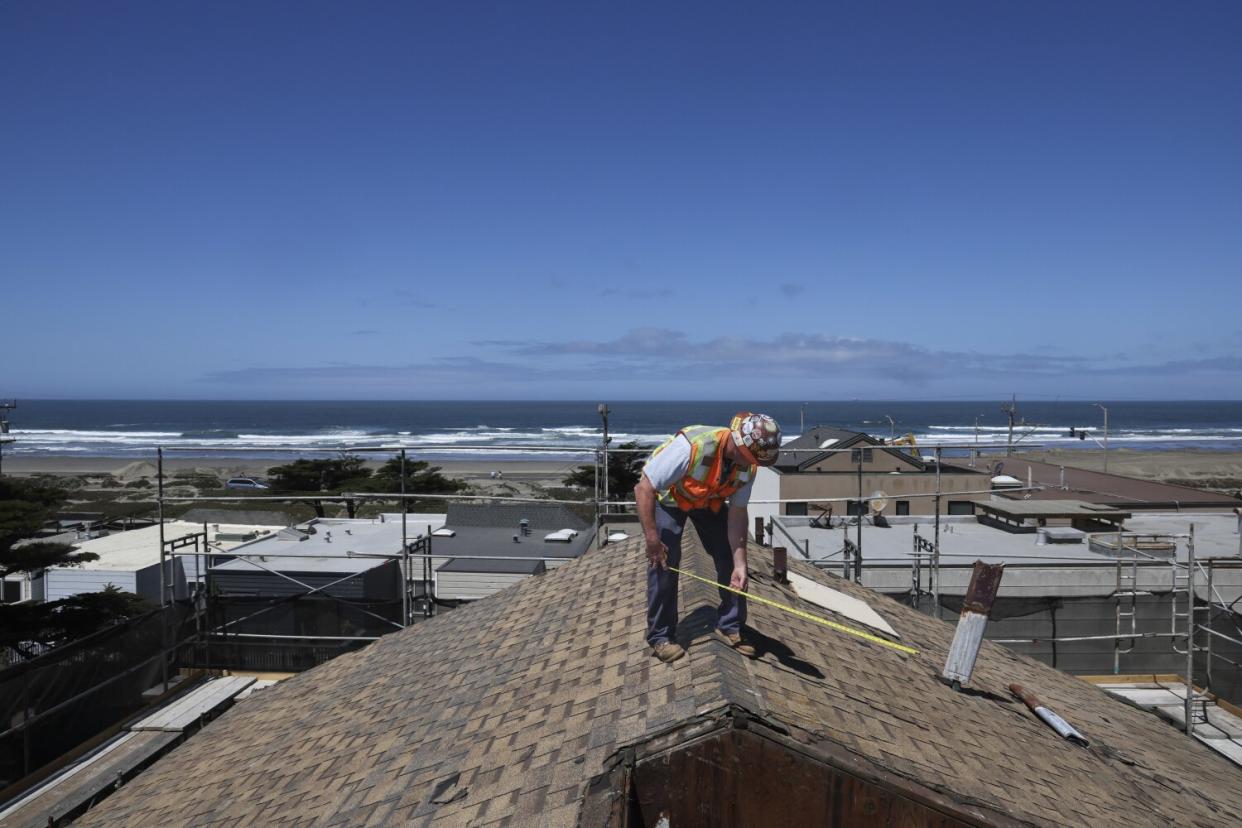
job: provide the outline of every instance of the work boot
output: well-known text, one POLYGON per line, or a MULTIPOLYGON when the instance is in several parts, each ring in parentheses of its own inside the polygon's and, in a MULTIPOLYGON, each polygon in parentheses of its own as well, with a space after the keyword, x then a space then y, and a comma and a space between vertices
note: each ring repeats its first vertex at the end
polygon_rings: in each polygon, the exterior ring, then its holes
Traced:
POLYGON ((716 632, 738 653, 748 658, 756 658, 757 652, 754 646, 743 639, 739 632, 727 632, 718 628, 716 632))
POLYGON ((666 663, 671 663, 681 658, 685 655, 685 651, 682 647, 675 643, 670 641, 660 641, 652 645, 653 652, 660 661, 666 663))

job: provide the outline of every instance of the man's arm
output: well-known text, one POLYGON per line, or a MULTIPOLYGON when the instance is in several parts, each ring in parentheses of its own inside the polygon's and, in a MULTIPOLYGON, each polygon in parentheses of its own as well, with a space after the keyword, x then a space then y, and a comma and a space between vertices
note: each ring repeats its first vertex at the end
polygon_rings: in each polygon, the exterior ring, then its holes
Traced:
POLYGON ((667 548, 660 539, 658 528, 656 524, 655 507, 658 494, 644 473, 634 492, 637 510, 646 543, 646 550, 650 566, 656 566, 667 569, 667 548))
POLYGON ((747 505, 729 507, 727 519, 728 529, 728 538, 733 558, 734 567, 729 586, 741 591, 747 591, 748 581, 747 548, 748 514, 747 505))

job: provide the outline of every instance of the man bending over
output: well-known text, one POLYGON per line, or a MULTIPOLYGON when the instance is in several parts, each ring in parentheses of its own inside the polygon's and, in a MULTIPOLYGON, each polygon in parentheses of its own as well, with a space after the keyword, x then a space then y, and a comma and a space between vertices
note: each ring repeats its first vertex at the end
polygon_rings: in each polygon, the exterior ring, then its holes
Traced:
MULTIPOLYGON (((647 574, 647 640, 662 663, 674 662, 685 654, 675 640, 678 606, 678 575, 668 567, 680 568, 681 538, 688 517, 692 521, 708 554, 715 560, 716 580, 742 592, 748 587, 747 553, 748 503, 757 465, 773 465, 779 453, 780 431, 775 421, 766 415, 743 412, 736 415, 728 428, 696 425, 683 428, 657 448, 648 460, 634 493, 649 560, 647 574)), ((717 631, 738 653, 754 658, 756 651, 740 634, 746 618, 746 599, 721 588, 717 631)))

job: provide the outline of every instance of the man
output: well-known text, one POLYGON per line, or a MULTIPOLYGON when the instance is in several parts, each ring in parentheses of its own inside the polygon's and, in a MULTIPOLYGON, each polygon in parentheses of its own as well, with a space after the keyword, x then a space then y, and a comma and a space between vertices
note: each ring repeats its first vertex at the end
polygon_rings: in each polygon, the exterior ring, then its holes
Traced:
MULTIPOLYGON (((757 465, 770 465, 778 459, 781 433, 775 421, 767 415, 740 412, 728 428, 692 425, 677 432, 652 453, 634 493, 646 543, 647 556, 648 642, 661 662, 670 663, 684 656, 684 649, 675 642, 677 616, 678 576, 669 567, 680 567, 681 539, 687 518, 694 523, 705 548, 715 562, 716 580, 744 592, 748 584, 747 555, 748 503, 757 465)), ((740 636, 746 617, 746 600, 721 588, 717 631, 738 652, 753 659, 756 649, 740 636)))

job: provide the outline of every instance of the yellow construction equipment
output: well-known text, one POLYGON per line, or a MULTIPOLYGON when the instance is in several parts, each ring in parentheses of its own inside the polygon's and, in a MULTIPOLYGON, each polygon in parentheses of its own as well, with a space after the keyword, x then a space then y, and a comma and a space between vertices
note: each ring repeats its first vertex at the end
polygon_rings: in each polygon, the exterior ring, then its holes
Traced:
POLYGON ((906 433, 905 435, 896 438, 890 441, 889 446, 903 445, 907 445, 911 447, 911 452, 915 458, 922 459, 921 453, 917 447, 917 442, 913 433, 906 433))

